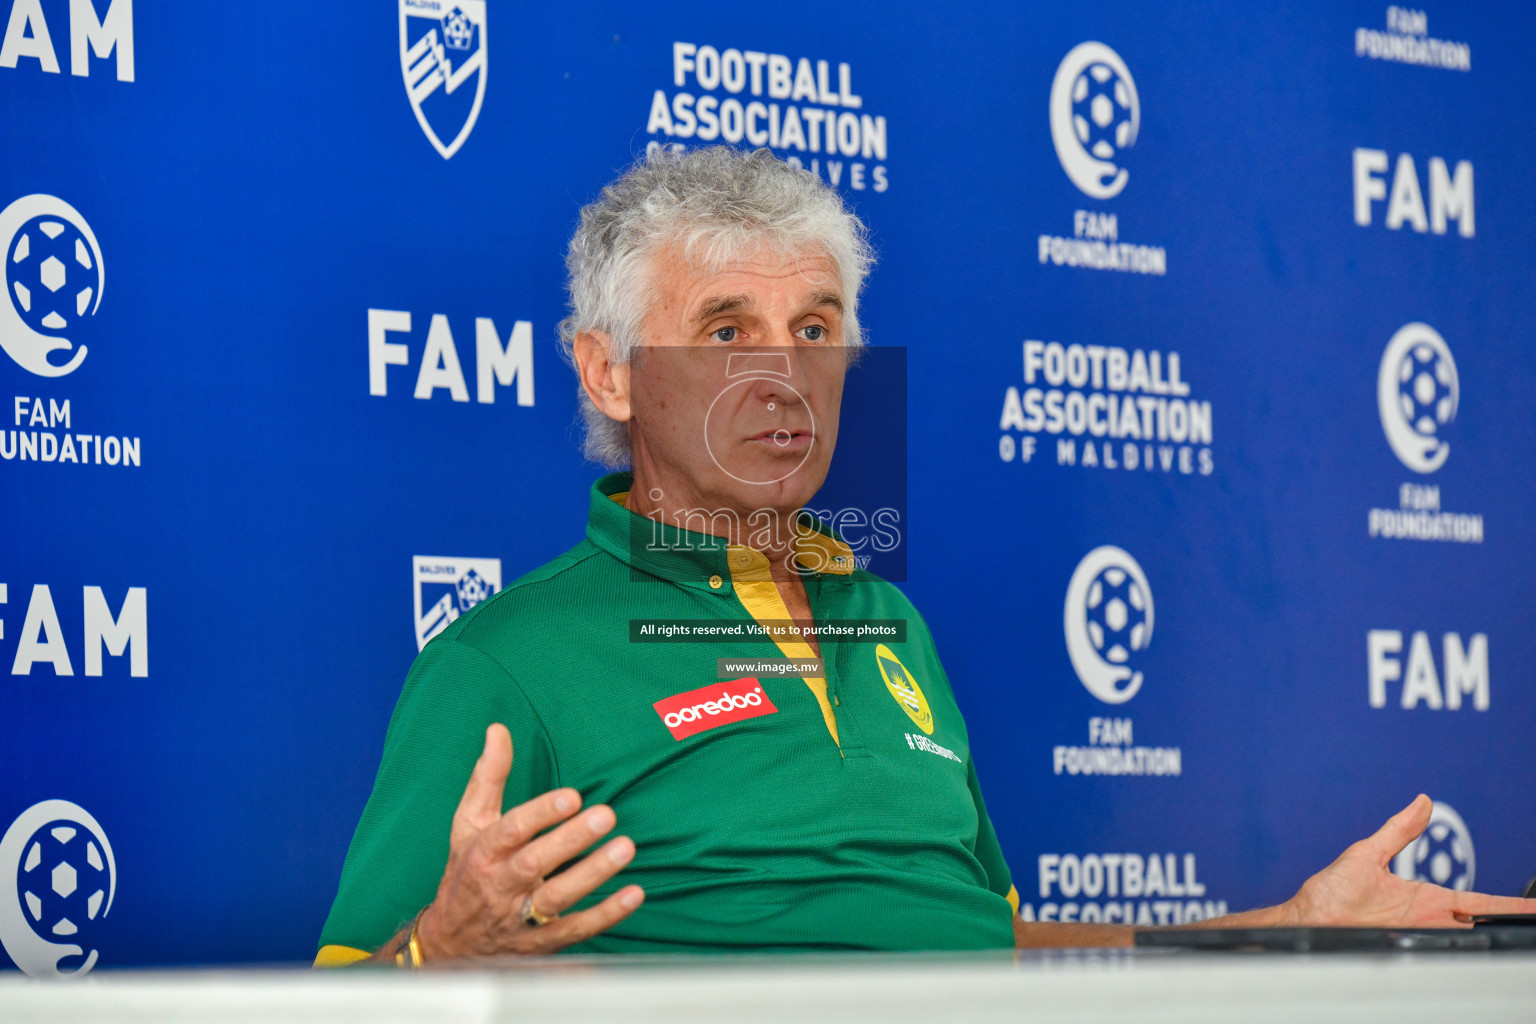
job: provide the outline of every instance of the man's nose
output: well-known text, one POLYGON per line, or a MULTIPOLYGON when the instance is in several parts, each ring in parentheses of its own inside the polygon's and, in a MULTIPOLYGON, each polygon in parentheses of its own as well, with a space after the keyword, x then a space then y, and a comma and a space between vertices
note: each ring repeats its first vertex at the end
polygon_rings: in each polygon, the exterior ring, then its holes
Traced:
POLYGON ((805 383, 799 365, 798 350, 774 345, 779 351, 763 351, 732 353, 728 361, 727 376, 732 379, 751 379, 757 394, 765 401, 779 400, 787 404, 804 401, 800 393, 805 383))

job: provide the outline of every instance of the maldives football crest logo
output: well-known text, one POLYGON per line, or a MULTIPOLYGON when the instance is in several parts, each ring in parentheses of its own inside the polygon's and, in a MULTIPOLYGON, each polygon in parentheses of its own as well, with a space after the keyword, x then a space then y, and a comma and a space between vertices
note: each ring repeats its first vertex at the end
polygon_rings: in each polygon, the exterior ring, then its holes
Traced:
POLYGON ((1075 671, 1085 688, 1101 701, 1111 704, 1125 703, 1137 693, 1143 681, 1143 674, 1136 666, 1137 655, 1149 646, 1155 621, 1151 589, 1141 568, 1133 557, 1120 548, 1108 545, 1097 548, 1084 557, 1072 575, 1065 602, 1064 623, 1067 650, 1075 671))
POLYGON ((398 0, 400 17, 400 50, 402 73, 410 103, 423 132, 444 159, 452 158, 468 137, 480 113, 486 86, 487 64, 486 8, 484 0, 398 0))
POLYGON ((96 932, 110 910, 115 894, 117 875, 112 848, 98 822, 81 807, 64 799, 43 800, 24 811, 9 827, 0 841, 0 943, 17 967, 32 977, 55 978, 86 973, 97 963, 96 932), (66 959, 84 957, 64 970, 59 966, 66 959))
POLYGON ((1116 52, 1103 43, 1090 41, 1075 46, 1063 59, 1054 77, 1049 104, 1049 117, 1053 143, 1063 169, 1076 187, 1094 199, 1107 200, 1121 193, 1128 180, 1128 171, 1116 163, 1123 152, 1134 145, 1139 129, 1140 108, 1136 86, 1127 66, 1116 52))
POLYGON ((4 262, 0 274, 7 295, 0 299, 0 346, 21 368, 42 377, 61 377, 79 368, 88 352, 86 345, 75 346, 68 337, 99 309, 104 285, 104 269, 101 249, 88 223, 73 206, 51 195, 33 194, 17 199, 0 212, 0 255, 4 262), (50 357, 56 352, 62 353, 57 361, 50 357))
POLYGON ((1448 345, 1434 327, 1415 321, 1396 331, 1383 355, 1378 372, 1378 408, 1383 429, 1391 448, 1404 465, 1420 474, 1436 472, 1446 461, 1450 447, 1443 435, 1455 418, 1459 402, 1459 375, 1448 345))
POLYGON ((415 556, 413 560, 415 632, 419 650, 424 649, 427 643, 461 615, 501 590, 501 564, 500 559, 415 556))

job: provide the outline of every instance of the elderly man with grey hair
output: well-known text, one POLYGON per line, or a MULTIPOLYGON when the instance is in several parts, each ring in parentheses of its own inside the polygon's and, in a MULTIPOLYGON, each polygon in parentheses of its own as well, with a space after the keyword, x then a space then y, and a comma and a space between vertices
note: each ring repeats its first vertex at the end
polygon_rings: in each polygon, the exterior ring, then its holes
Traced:
MULTIPOLYGON (((767 153, 720 148, 656 153, 611 184, 583 213, 568 253, 570 308, 560 336, 578 374, 588 457, 621 471, 594 483, 584 541, 462 616, 426 646, 409 673, 390 725, 374 790, 358 825, 315 963, 325 966, 372 960, 411 966, 441 959, 566 951, 899 950, 1130 944, 1129 926, 1025 923, 976 778, 965 724, 925 623, 896 587, 857 568, 845 541, 803 509, 824 483, 836 441, 845 375, 862 343, 857 300, 872 258, 863 227, 828 186, 767 153), (850 636, 846 623, 882 623, 882 643, 850 636), (725 661, 758 662, 758 672, 733 678, 725 661), (627 834, 594 846, 623 820, 627 834)), ((1332 923, 1453 926, 1475 913, 1536 911, 1536 902, 1464 894, 1395 878, 1385 864, 1427 825, 1431 804, 1422 795, 1378 832, 1353 846, 1284 904, 1222 919, 1227 926, 1332 923)))

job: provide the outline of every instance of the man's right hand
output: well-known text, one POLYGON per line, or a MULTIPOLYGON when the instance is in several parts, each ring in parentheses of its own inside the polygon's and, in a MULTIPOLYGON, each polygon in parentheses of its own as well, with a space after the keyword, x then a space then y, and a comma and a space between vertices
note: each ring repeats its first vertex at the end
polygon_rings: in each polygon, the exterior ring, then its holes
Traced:
POLYGON ((424 960, 518 954, 550 954, 601 933, 631 914, 645 898, 637 884, 623 887, 593 907, 571 915, 557 917, 616 874, 633 859, 635 848, 629 837, 617 837, 559 874, 549 875, 613 829, 617 820, 610 807, 600 805, 575 816, 583 801, 573 788, 555 789, 501 814, 505 783, 513 761, 511 735, 502 724, 489 726, 484 746, 453 819, 448 862, 435 898, 418 921, 417 937, 424 960), (536 912, 554 919, 541 926, 526 924, 522 912, 530 895, 536 912))

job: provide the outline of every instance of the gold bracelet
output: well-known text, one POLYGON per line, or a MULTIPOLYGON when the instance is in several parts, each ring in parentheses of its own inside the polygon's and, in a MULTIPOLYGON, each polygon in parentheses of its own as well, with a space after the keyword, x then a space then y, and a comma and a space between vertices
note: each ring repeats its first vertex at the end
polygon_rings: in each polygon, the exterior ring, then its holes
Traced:
POLYGON ((413 970, 421 969, 424 961, 417 932, 420 921, 427 908, 423 908, 413 920, 407 940, 397 952, 395 958, 397 967, 404 968, 408 967, 413 970))

